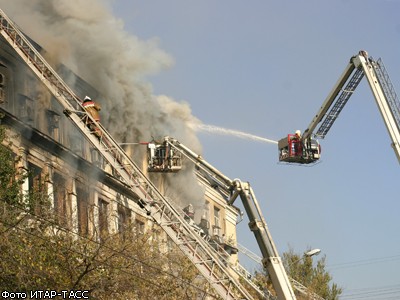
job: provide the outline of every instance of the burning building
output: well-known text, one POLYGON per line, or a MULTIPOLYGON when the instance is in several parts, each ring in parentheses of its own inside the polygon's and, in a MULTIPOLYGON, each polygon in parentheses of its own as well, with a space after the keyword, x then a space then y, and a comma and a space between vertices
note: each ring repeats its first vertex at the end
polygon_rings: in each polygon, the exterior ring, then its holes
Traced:
MULTIPOLYGON (((27 194, 38 186, 48 192, 53 210, 62 225, 82 235, 89 235, 105 233, 123 232, 129 223, 134 223, 137 232, 143 232, 155 226, 152 219, 140 205, 134 195, 120 179, 114 168, 107 163, 85 137, 65 116, 63 108, 3 37, 0 40, 0 109, 4 116, 2 123, 7 126, 13 151, 22 158, 18 167, 31 172, 22 187, 27 194)), ((189 123, 197 121, 191 114, 187 104, 178 103, 166 97, 151 96, 151 90, 128 72, 136 68, 135 62, 126 59, 122 62, 100 59, 106 54, 90 49, 90 53, 103 62, 100 67, 88 57, 87 70, 82 71, 81 57, 75 59, 68 69, 59 62, 71 62, 72 53, 81 54, 89 50, 81 45, 73 49, 75 41, 67 45, 71 52, 66 60, 62 53, 51 56, 56 43, 57 30, 66 25, 52 19, 54 33, 45 36, 50 39, 42 45, 48 51, 49 60, 57 62, 57 72, 73 89, 77 95, 89 95, 102 105, 102 123, 121 144, 128 144, 132 141, 150 140, 152 136, 174 135, 197 150, 201 147, 189 123), (131 61, 133 69, 117 67, 131 61)), ((239 211, 226 203, 226 195, 220 193, 207 178, 195 170, 195 165, 185 161, 182 168, 177 174, 147 172, 147 156, 145 147, 126 145, 125 150, 142 168, 143 172, 174 205, 182 209, 181 213, 201 236, 212 242, 216 249, 227 254, 231 262, 236 263, 236 222, 239 211)), ((34 1, 32 5, 40 6, 49 15, 61 14, 50 4, 34 1)), ((40 10, 34 10, 39 24, 43 25, 50 20, 43 17, 40 10)), ((42 51, 41 47, 33 42, 38 51, 42 51)), ((60 42, 66 44, 71 36, 60 42)), ((86 28, 90 35, 93 28, 86 28)), ((76 16, 78 22, 85 22, 76 16)), ((125 40, 129 37, 118 35, 125 40)), ((166 58, 156 51, 156 55, 166 58)), ((69 29, 76 29, 76 24, 69 29)))

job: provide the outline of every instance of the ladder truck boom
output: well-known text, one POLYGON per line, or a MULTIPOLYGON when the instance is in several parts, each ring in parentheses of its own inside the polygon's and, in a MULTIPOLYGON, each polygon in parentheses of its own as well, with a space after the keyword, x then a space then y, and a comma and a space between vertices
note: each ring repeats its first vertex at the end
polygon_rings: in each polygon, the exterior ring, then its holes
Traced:
POLYGON ((157 188, 144 174, 141 170, 131 159, 101 124, 95 121, 83 108, 81 100, 53 69, 11 20, 0 9, 0 33, 26 64, 42 82, 62 106, 65 114, 92 145, 113 168, 118 174, 122 183, 126 185, 136 196, 133 200, 166 232, 169 237, 191 261, 219 295, 224 299, 253 299, 251 295, 244 289, 238 281, 215 255, 212 248, 206 243, 184 219, 177 209, 172 205, 171 201, 165 198, 157 188), (96 125, 95 131, 89 129, 87 121, 96 125))
POLYGON ((184 156, 195 164, 198 171, 202 174, 206 174, 208 178, 214 182, 227 197, 227 203, 232 206, 234 202, 239 196, 242 202, 249 220, 249 226, 255 237, 263 257, 262 264, 270 276, 275 290, 279 299, 296 299, 281 259, 276 248, 252 188, 248 182, 243 182, 238 179, 231 180, 221 172, 206 161, 200 156, 178 141, 167 136, 162 143, 151 142, 148 144, 149 154, 149 161, 148 170, 155 172, 172 172, 181 166, 175 164, 176 160, 169 160, 168 157, 184 156), (157 149, 157 151, 152 151, 152 149, 157 149))
MULTIPOLYGON (((293 286, 293 288, 305 296, 307 296, 311 298, 309 299, 316 300, 323 300, 325 299, 316 294, 312 292, 306 287, 302 284, 294 279, 289 277, 290 280, 293 286)), ((257 263, 261 265, 262 265, 262 258, 248 249, 242 245, 238 243, 238 250, 250 258, 257 263)), ((312 251, 316 251, 316 250, 320 251, 320 249, 315 249, 312 251)))
POLYGON ((381 59, 375 61, 372 57, 368 57, 367 51, 360 50, 358 54, 352 57, 345 69, 313 119, 302 135, 300 134, 290 134, 278 142, 279 154, 279 160, 282 162, 306 164, 317 162, 320 158, 320 147, 316 138, 324 138, 328 132, 362 79, 366 78, 390 137, 392 141, 392 146, 395 152, 397 158, 400 164, 400 102, 381 59))

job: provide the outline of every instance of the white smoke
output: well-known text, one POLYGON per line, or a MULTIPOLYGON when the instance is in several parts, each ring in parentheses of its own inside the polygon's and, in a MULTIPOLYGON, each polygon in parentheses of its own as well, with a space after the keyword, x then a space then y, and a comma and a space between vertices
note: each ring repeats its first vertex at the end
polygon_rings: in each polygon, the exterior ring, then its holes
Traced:
MULTIPOLYGON (((157 46, 157 39, 143 41, 125 31, 123 22, 111 14, 110 1, 102 0, 0 0, 1 9, 18 24, 20 28, 47 51, 51 56, 48 61, 53 64, 64 64, 99 91, 102 100, 102 122, 119 142, 128 142, 149 141, 154 137, 158 138, 168 135, 174 137, 197 152, 201 151, 201 146, 193 128, 187 124, 199 122, 192 115, 188 104, 178 102, 166 96, 153 96, 151 85, 146 80, 146 76, 157 72, 172 65, 174 60, 157 46)), ((176 190, 182 202, 202 201, 203 194, 192 171, 191 174, 176 174, 169 180, 170 190, 176 190)), ((144 156, 143 151, 135 156, 137 160, 144 156)), ((191 172, 193 167, 186 167, 191 172)))

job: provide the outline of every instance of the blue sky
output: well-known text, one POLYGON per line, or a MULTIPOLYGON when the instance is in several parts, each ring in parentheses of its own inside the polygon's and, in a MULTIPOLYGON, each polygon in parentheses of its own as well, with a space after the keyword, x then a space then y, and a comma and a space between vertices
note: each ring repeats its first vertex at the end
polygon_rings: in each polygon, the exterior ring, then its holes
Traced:
MULTIPOLYGON (((400 1, 393 0, 291 1, 177 1, 147 1, 117 0, 113 2, 113 13, 124 22, 125 30, 143 40, 157 39, 159 47, 171 55, 175 62, 171 68, 146 78, 152 85, 154 94, 165 94, 177 100, 189 102, 193 114, 204 123, 246 132, 270 139, 277 140, 298 129, 305 129, 346 66, 351 56, 365 48, 373 58, 382 57, 395 87, 400 94, 400 1)), ((322 146, 322 162, 312 167, 279 165, 276 145, 205 133, 199 133, 205 159, 229 177, 249 181, 255 192, 279 252, 287 251, 292 246, 298 253, 310 248, 320 248, 327 257, 328 269, 346 294, 359 293, 367 288, 394 286, 388 297, 400 294, 400 230, 399 164, 390 146, 391 142, 367 83, 363 81, 324 140, 320 141, 322 146)), ((239 242, 258 254, 256 242, 243 221, 238 228, 239 242)), ((385 299, 383 293, 374 294, 374 299, 385 299)), ((250 269, 255 267, 247 262, 250 269)))

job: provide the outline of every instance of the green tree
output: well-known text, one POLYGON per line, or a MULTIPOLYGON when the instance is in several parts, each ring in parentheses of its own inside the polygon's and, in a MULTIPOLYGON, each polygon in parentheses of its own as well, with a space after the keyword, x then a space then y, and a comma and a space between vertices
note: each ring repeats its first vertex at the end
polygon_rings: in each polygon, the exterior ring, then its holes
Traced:
MULTIPOLYGON (((315 258, 301 254, 296 254, 292 248, 289 251, 284 253, 282 259, 288 276, 299 282, 306 287, 310 293, 314 293, 327 300, 337 300, 342 291, 342 289, 337 284, 332 282, 332 277, 326 269, 326 256, 324 256, 314 262, 315 258)), ((299 295, 299 299, 308 299, 312 297, 306 295, 299 295)))
MULTIPOLYGON (((133 225, 127 226, 123 235, 118 233, 103 235, 100 242, 98 232, 94 231, 91 236, 82 237, 66 228, 60 227, 49 206, 47 193, 40 188, 23 198, 21 190, 21 183, 30 174, 19 174, 15 162, 19 159, 10 150, 11 143, 7 142, 5 128, 0 125, 0 249, 1 256, 0 265, 0 290, 14 291, 51 290, 90 290, 90 299, 193 299, 205 294, 214 295, 208 284, 189 260, 177 248, 172 246, 166 251, 167 238, 159 238, 161 230, 155 225, 146 234, 137 234, 133 225)), ((39 188, 42 182, 38 182, 39 188)))
MULTIPOLYGON (((0 191, 0 197, 1 201, 8 203, 19 203, 21 200, 21 191, 20 186, 24 178, 18 171, 15 166, 19 158, 9 149, 12 145, 11 141, 7 139, 7 134, 6 127, 0 125, 0 191)), ((0 115, 0 120, 4 117, 0 115)))
MULTIPOLYGON (((305 291, 301 292, 295 288, 295 285, 292 281, 292 285, 295 293, 298 300, 309 300, 307 299, 317 300, 316 295, 326 300, 338 300, 343 290, 336 284, 332 282, 332 277, 326 269, 326 255, 316 261, 311 257, 301 254, 296 254, 292 248, 287 252, 283 253, 282 260, 286 271, 289 278, 296 281, 306 288, 305 291)), ((263 291, 268 290, 274 297, 276 294, 271 281, 265 270, 263 270, 260 265, 260 271, 255 271, 252 277, 252 281, 258 286, 259 290, 263 291)), ((265 297, 256 292, 252 287, 243 280, 240 281, 252 295, 256 299, 265 299, 265 297)))

